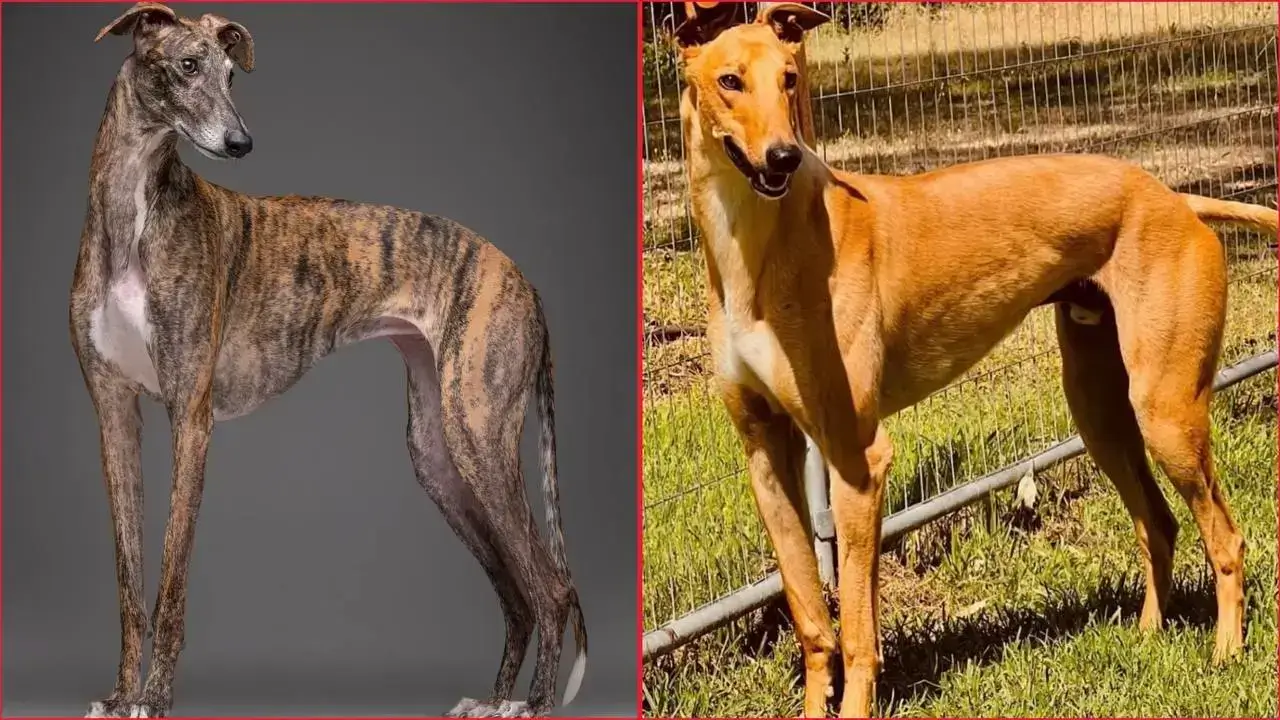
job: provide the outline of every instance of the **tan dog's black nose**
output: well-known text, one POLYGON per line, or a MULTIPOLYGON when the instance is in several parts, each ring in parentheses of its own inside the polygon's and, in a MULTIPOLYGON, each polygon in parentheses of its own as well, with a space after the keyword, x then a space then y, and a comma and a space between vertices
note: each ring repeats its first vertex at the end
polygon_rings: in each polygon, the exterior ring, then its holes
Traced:
POLYGON ((245 133, 238 131, 228 131, 224 139, 227 153, 234 158, 240 158, 248 154, 252 149, 253 145, 252 138, 245 133))
POLYGON ((802 159, 801 149, 795 145, 774 145, 766 151, 766 165, 770 173, 791 174, 798 168, 802 159))

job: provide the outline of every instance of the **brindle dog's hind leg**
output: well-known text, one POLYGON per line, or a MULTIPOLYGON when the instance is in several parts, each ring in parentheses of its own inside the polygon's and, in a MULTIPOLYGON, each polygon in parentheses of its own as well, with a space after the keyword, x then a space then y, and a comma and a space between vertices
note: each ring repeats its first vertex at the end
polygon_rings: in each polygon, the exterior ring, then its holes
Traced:
MULTIPOLYGON (((455 314, 443 335, 457 341, 444 343, 440 352, 441 418, 445 437, 457 470, 487 511, 494 546, 509 562, 533 609, 539 636, 537 660, 527 703, 506 703, 498 709, 502 716, 544 715, 553 707, 563 632, 571 612, 577 612, 576 597, 564 560, 550 437, 544 432, 544 499, 548 515, 548 532, 555 555, 541 539, 527 499, 520 467, 520 441, 529 400, 550 382, 542 376, 549 366, 546 329, 536 296, 513 267, 491 257, 474 297, 462 311, 455 314)), ((580 636, 580 652, 585 653, 585 634, 580 636)))
POLYGON ((499 596, 506 626, 506 642, 492 697, 486 702, 465 699, 450 711, 449 716, 469 716, 488 715, 511 697, 516 679, 524 660, 534 626, 532 612, 517 579, 500 550, 493 543, 494 536, 485 509, 468 484, 462 480, 449 453, 441 428, 440 389, 435 367, 435 358, 428 343, 418 334, 391 338, 405 359, 408 377, 409 419, 407 432, 410 455, 418 481, 441 510, 450 526, 481 564, 499 596))
MULTIPOLYGON (((538 650, 528 702, 513 702, 499 695, 497 703, 464 704, 457 709, 462 714, 473 716, 521 717, 545 715, 553 707, 560 647, 570 609, 571 587, 565 573, 557 567, 541 539, 524 491, 524 481, 519 468, 519 439, 524 410, 524 393, 512 388, 512 395, 505 397, 488 387, 490 406, 480 407, 487 401, 477 398, 464 410, 450 400, 447 388, 441 412, 450 451, 464 483, 464 497, 479 499, 487 522, 483 527, 487 541, 504 561, 503 572, 513 573, 506 579, 513 581, 532 610, 538 631, 538 650), (477 420, 486 415, 495 425, 487 430, 477 420)), ((499 683, 514 681, 518 666, 504 659, 503 669, 512 668, 510 676, 499 676, 499 683)), ((514 639, 508 637, 508 654, 514 639)))
POLYGON ((146 621, 146 608, 143 598, 142 526, 143 512, 143 491, 140 460, 141 420, 136 394, 120 382, 97 376, 89 372, 86 379, 99 421, 102 462, 114 531, 118 594, 122 634, 118 676, 113 693, 105 700, 91 704, 87 717, 112 717, 128 713, 130 704, 136 702, 141 689, 141 660, 146 621))

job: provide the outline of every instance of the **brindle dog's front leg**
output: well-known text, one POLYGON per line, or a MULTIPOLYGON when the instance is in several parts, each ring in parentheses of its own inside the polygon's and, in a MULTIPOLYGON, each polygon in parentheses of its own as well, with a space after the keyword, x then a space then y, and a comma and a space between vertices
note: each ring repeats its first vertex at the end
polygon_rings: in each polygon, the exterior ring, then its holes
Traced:
POLYGON ((188 571, 196 522, 201 500, 208 443, 212 427, 212 416, 207 390, 202 400, 197 400, 194 406, 170 413, 173 427, 174 472, 170 513, 166 529, 159 591, 154 613, 154 631, 151 665, 141 699, 134 717, 164 717, 172 705, 172 686, 175 664, 184 643, 184 619, 188 571))
POLYGON ((107 699, 91 704, 87 717, 109 717, 128 713, 130 704, 136 702, 140 691, 142 648, 146 624, 146 610, 143 598, 143 491, 140 456, 141 420, 136 393, 121 382, 91 371, 85 376, 98 417, 102 463, 113 524, 121 630, 121 645, 118 675, 114 690, 107 699))
POLYGON ((165 534, 159 591, 153 618, 154 633, 151 664, 141 700, 134 710, 134 717, 164 717, 172 705, 172 685, 176 661, 184 643, 184 619, 188 572, 197 517, 201 501, 207 452, 213 422, 208 384, 169 408, 173 434, 174 471, 169 516, 165 534))
MULTIPOLYGON (((162 323, 177 331, 157 341, 154 354, 161 386, 171 423, 174 464, 169 516, 166 528, 158 596, 153 615, 154 633, 151 664, 140 702, 133 709, 133 717, 164 717, 172 706, 172 686, 176 663, 184 643, 184 619, 188 573, 197 518, 201 502, 208 445, 213 423, 212 404, 213 371, 216 354, 213 338, 217 336, 217 308, 215 304, 212 313, 197 321, 188 309, 180 321, 170 317, 162 323)), ((190 305, 183 302, 171 302, 168 312, 181 312, 190 305)))

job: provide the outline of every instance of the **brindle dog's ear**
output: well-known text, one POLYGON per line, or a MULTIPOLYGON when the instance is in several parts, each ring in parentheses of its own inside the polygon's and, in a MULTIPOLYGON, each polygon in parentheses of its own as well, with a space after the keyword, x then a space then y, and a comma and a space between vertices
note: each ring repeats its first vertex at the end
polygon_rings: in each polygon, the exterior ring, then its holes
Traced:
POLYGON ((252 36, 244 26, 213 14, 206 13, 201 18, 200 23, 214 32, 221 42, 229 57, 245 72, 252 72, 254 65, 254 49, 252 36))
POLYGON ((830 21, 829 16, 805 5, 795 2, 780 2, 776 3, 763 3, 755 22, 769 25, 782 42, 793 43, 803 42, 803 33, 830 21))
POLYGON ((722 32, 739 21, 739 11, 742 3, 718 2, 683 2, 685 19, 674 31, 679 46, 688 51, 713 40, 722 32))
POLYGON ((165 25, 170 25, 177 22, 177 15, 171 8, 159 3, 139 2, 123 14, 102 29, 95 38, 96 43, 108 34, 124 35, 140 31, 145 32, 150 29, 165 25))

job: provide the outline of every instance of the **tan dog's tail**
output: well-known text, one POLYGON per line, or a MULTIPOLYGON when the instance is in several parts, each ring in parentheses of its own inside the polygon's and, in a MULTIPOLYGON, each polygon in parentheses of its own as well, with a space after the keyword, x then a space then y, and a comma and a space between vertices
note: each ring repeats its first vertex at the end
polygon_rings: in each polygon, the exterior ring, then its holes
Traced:
POLYGON ((1277 234, 1278 213, 1275 209, 1253 204, 1221 200, 1192 194, 1181 194, 1181 196, 1202 221, 1232 223, 1242 225, 1251 229, 1267 232, 1273 235, 1277 234))

